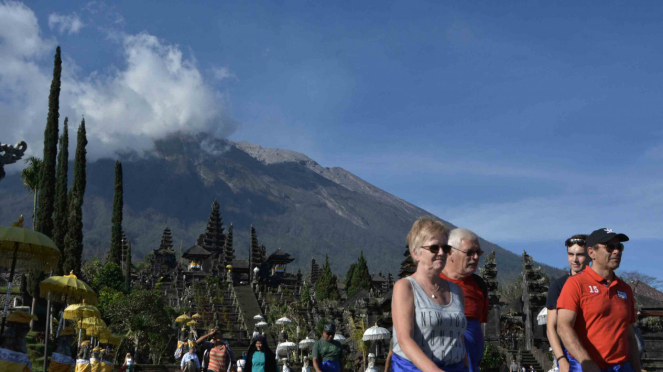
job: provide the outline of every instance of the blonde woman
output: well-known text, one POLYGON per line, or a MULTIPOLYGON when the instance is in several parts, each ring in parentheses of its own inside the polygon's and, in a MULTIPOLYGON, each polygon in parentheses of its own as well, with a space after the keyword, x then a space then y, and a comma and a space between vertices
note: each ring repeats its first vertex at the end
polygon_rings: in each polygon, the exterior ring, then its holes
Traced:
POLYGON ((448 244, 448 231, 442 222, 431 217, 423 217, 415 221, 407 237, 407 241, 412 259, 417 263, 417 270, 412 276, 399 280, 394 286, 392 302, 393 336, 393 351, 391 366, 392 372, 413 372, 417 371, 432 372, 468 372, 464 341, 463 337, 467 324, 464 312, 464 298, 462 290, 456 285, 439 277, 451 248, 448 244))

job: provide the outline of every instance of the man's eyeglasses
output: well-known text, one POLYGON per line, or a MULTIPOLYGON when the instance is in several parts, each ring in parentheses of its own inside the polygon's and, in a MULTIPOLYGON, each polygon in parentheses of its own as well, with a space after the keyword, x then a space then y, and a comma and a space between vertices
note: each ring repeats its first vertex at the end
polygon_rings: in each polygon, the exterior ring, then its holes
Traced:
POLYGON ((434 254, 438 254, 440 252, 440 248, 442 250, 444 254, 449 254, 451 250, 452 247, 449 245, 444 245, 434 244, 436 245, 423 246, 419 247, 429 251, 434 254))
POLYGON ((481 257, 482 256, 484 252, 481 249, 477 250, 464 250, 453 247, 450 247, 461 252, 465 253, 468 257, 472 257, 475 255, 477 255, 477 257, 481 257))
POLYGON ((609 244, 604 244, 607 252, 611 253, 615 250, 622 251, 624 250, 624 245, 621 243, 611 243, 609 244))
POLYGON ((584 246, 586 245, 586 241, 584 239, 576 238, 574 239, 570 239, 569 238, 567 247, 570 247, 574 245, 584 246))

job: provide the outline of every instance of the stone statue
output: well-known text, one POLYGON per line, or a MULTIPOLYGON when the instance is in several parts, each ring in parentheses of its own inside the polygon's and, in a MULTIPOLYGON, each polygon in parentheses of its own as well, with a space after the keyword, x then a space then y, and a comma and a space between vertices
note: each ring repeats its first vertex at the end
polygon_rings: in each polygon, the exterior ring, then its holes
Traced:
POLYGON ((12 313, 6 319, 6 328, 0 340, 0 347, 6 349, 17 352, 27 354, 28 349, 25 338, 30 330, 29 324, 31 320, 37 320, 35 316, 19 310, 12 313))
POLYGON ((13 146, 0 143, 0 180, 5 177, 4 165, 12 164, 16 162, 22 158, 27 148, 27 144, 23 141, 22 141, 13 146))

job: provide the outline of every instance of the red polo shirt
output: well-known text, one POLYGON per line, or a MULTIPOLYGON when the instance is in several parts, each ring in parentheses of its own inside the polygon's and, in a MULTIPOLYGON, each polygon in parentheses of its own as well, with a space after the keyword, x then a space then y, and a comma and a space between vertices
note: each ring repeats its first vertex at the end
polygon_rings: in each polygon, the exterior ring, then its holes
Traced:
POLYGON ((614 365, 622 364, 630 359, 630 353, 628 336, 629 326, 636 322, 633 292, 628 284, 616 277, 608 287, 606 280, 589 267, 580 274, 569 277, 563 288, 557 303, 557 309, 568 309, 577 313, 574 329, 581 343, 591 358, 602 370, 614 365))
POLYGON ((472 276, 467 277, 459 280, 454 280, 449 278, 441 272, 440 277, 457 285, 464 291, 465 301, 465 315, 468 320, 477 320, 483 323, 487 323, 488 317, 489 305, 488 300, 472 276))

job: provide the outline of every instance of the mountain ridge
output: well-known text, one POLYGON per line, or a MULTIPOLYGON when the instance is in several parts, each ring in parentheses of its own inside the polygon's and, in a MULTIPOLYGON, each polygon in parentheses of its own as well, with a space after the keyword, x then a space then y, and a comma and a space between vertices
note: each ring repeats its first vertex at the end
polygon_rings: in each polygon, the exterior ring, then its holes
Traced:
MULTIPOLYGON (((343 168, 322 166, 306 155, 291 150, 271 149, 248 143, 214 139, 201 135, 193 136, 178 134, 155 142, 155 149, 142 156, 127 153, 121 156, 124 174, 124 229, 132 243, 133 253, 138 259, 157 248, 163 231, 167 226, 171 229, 176 248, 187 249, 204 230, 214 198, 220 202, 224 225, 234 224, 235 250, 238 257, 248 257, 249 226, 256 226, 259 240, 267 246, 268 254, 281 247, 297 258, 292 267, 307 272, 312 255, 321 263, 328 253, 334 272, 341 277, 363 249, 372 272, 390 272, 396 277, 403 255, 406 235, 414 219, 430 213, 367 182, 343 168)), ((110 224, 114 159, 101 159, 88 164, 88 184, 84 206, 85 253, 87 257, 105 257, 110 240, 110 224)), ((0 224, 5 225, 16 219, 17 210, 31 216, 32 199, 16 174, 0 182, 0 224)), ((486 252, 496 249, 500 281, 511 280, 520 272, 521 260, 518 255, 482 239, 482 247, 486 252)), ((562 271, 542 264, 545 273, 558 276, 562 271)), ((448 221, 442 220, 449 228, 456 227, 448 221)))

